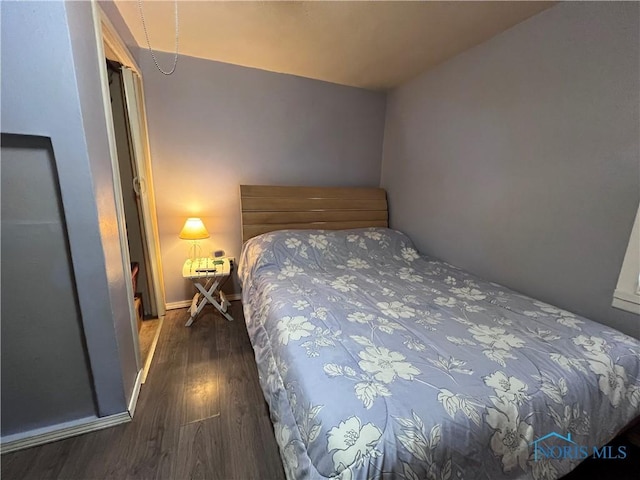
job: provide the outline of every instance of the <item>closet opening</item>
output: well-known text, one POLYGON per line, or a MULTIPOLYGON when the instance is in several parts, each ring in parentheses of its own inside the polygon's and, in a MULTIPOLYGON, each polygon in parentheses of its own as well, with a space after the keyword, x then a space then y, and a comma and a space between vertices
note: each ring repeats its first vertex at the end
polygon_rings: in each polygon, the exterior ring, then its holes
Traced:
POLYGON ((141 198, 145 187, 144 182, 137 174, 136 160, 125 90, 125 76, 132 77, 133 73, 117 61, 106 59, 107 69, 118 164, 127 241, 131 271, 131 280, 141 361, 143 365, 147 363, 147 358, 153 354, 152 350, 160 322, 157 312, 156 297, 152 295, 153 289, 152 267, 146 241, 147 233, 145 229, 141 198))
MULTIPOLYGON (((98 8, 100 22, 96 32, 102 44, 103 58, 101 79, 111 156, 114 189, 118 219, 118 230, 122 255, 122 268, 128 278, 126 287, 128 293, 132 335, 138 359, 139 377, 136 384, 144 383, 150 368, 165 313, 165 301, 155 203, 142 80, 140 70, 133 57, 102 10, 98 8)), ((128 407, 131 415, 135 409, 135 402, 128 407)))

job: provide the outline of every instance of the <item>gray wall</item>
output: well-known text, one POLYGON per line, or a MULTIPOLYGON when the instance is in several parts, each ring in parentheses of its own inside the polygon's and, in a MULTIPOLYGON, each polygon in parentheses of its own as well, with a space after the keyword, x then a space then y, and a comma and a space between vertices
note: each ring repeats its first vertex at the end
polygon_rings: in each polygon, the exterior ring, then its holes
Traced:
MULTIPOLYGON (((124 265, 122 260, 125 253, 121 248, 117 219, 112 166, 110 160, 105 110, 101 93, 101 79, 99 65, 106 59, 98 58, 91 4, 87 2, 64 2, 68 20, 78 95, 81 110, 93 192, 92 200, 97 207, 98 223, 95 233, 99 235, 102 248, 102 257, 98 259, 102 270, 94 271, 97 265, 90 272, 96 276, 101 288, 106 289, 108 296, 103 296, 106 308, 100 322, 88 316, 85 325, 85 333, 88 338, 89 354, 92 359, 92 371, 95 379, 97 370, 103 379, 98 385, 98 400, 101 414, 107 414, 100 404, 103 398, 109 400, 111 413, 122 412, 120 404, 122 392, 127 405, 132 393, 140 366, 134 344, 137 328, 134 323, 133 329, 126 284, 130 282, 130 264, 124 265), (113 339, 118 356, 113 356, 113 339), (119 385, 122 390, 114 390, 112 386, 119 385)), ((85 260, 81 259, 83 269, 85 260)))
POLYGON ((421 250, 514 289, 584 315, 632 335, 640 336, 639 317, 611 308, 612 297, 632 227, 640 196, 639 95, 639 3, 563 3, 543 12, 483 44, 464 53, 392 92, 388 100, 383 154, 382 185, 389 193, 391 226, 408 232, 421 250))
MULTIPOLYGON (((129 274, 123 268, 117 225, 112 175, 106 132, 106 120, 101 96, 98 58, 90 2, 1 2, 2 40, 1 62, 2 132, 49 137, 55 157, 79 306, 97 403, 98 415, 103 416, 125 411, 138 369, 133 342, 126 288, 129 274)), ((40 422, 42 426, 54 425, 67 419, 63 411, 40 422)), ((17 380, 38 382, 49 373, 37 370, 27 379, 17 380)), ((50 322, 65 322, 58 312, 50 312, 50 322)), ((59 364, 61 371, 66 371, 62 357, 53 357, 50 362, 59 364)), ((29 196, 29 185, 24 185, 23 194, 29 196)), ((6 315, 13 315, 3 309, 3 322, 6 315)), ((67 376, 76 370, 70 367, 67 376)))
POLYGON ((2 273, 1 331, 2 407, 2 436, 45 425, 52 418, 64 421, 95 415, 92 386, 85 350, 75 286, 68 248, 68 243, 58 187, 55 161, 50 141, 42 137, 2 136, 1 161, 2 241, 1 255, 2 273), (30 194, 24 195, 27 187, 30 194))
MULTIPOLYGON (((183 56, 179 58, 176 73, 168 77, 158 72, 148 52, 140 49, 138 56, 144 79, 157 207, 167 302, 187 300, 193 295, 192 285, 181 278, 181 267, 188 255, 189 243, 178 238, 178 234, 188 216, 201 216, 212 237, 202 242, 204 254, 219 248, 238 258, 241 247, 239 184, 324 185, 379 186, 385 104, 384 94, 307 79, 183 56)), ((161 65, 170 65, 173 55, 159 54, 161 65)))

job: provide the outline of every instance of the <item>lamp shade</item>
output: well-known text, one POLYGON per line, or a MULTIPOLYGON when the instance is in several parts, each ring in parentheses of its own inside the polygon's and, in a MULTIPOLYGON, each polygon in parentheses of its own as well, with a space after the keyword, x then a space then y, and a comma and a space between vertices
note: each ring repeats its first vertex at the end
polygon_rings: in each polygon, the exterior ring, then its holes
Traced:
POLYGON ((209 234, 200 218, 193 217, 187 219, 184 226, 179 234, 179 238, 189 240, 199 240, 209 238, 209 234))

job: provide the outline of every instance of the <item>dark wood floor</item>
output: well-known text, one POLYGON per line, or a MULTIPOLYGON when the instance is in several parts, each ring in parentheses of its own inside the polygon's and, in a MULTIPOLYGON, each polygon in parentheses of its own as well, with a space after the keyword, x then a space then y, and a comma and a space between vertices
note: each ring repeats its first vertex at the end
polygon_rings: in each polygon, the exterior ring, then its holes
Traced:
POLYGON ((119 479, 285 479, 266 405, 259 386, 253 353, 247 335, 239 302, 232 302, 232 311, 235 321, 229 323, 208 306, 191 328, 183 327, 188 315, 186 310, 173 310, 166 316, 149 376, 141 391, 135 417, 131 423, 1 456, 1 479, 119 479))

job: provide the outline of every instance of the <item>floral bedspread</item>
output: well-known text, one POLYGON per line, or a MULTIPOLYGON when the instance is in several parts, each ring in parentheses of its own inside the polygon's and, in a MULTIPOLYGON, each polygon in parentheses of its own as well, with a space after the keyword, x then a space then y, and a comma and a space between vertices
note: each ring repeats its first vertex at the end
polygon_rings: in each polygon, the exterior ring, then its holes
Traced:
POLYGON ((246 321, 287 478, 372 478, 427 479, 555 479, 573 469, 593 448, 603 446, 640 413, 640 342, 617 331, 480 279, 453 266, 418 254, 405 234, 391 230, 374 228, 343 231, 286 231, 267 233, 246 242, 239 267, 246 321))

